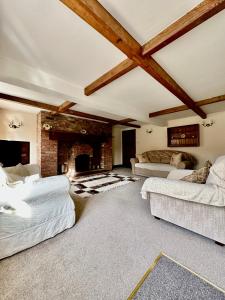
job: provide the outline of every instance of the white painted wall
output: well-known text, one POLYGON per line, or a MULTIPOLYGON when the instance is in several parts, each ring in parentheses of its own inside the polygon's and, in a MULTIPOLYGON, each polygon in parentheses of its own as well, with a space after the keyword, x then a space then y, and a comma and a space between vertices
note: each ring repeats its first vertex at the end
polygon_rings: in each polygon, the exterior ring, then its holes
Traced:
POLYGON ((34 113, 30 113, 19 111, 0 109, 0 139, 7 140, 23 141, 27 141, 30 142, 30 163, 37 163, 37 115, 34 113), (8 125, 11 120, 14 120, 19 122, 22 121, 24 125, 21 127, 17 129, 13 129, 8 126, 8 125))
POLYGON ((167 127, 163 127, 148 125, 143 126, 141 129, 137 129, 137 142, 136 140, 137 153, 141 153, 148 150, 155 149, 175 149, 188 152, 192 154, 197 158, 199 163, 197 167, 201 167, 207 159, 213 161, 220 155, 225 155, 225 112, 221 112, 217 113, 209 114, 207 120, 213 119, 216 123, 211 127, 204 127, 201 125, 202 121, 198 116, 191 117, 180 119, 172 120, 168 122, 168 127, 180 126, 184 125, 195 124, 200 123, 200 147, 185 147, 167 148, 167 127), (146 129, 151 129, 152 127, 153 131, 151 134, 146 133, 146 129))
POLYGON ((113 165, 118 165, 122 164, 122 131, 120 127, 116 127, 114 126, 112 130, 112 145, 113 161, 113 165))

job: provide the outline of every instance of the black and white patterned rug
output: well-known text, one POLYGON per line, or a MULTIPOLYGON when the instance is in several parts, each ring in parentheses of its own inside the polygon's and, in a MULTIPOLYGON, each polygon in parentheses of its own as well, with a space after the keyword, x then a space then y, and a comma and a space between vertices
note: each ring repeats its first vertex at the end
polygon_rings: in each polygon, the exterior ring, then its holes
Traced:
POLYGON ((127 176, 114 173, 110 172, 106 173, 102 173, 97 175, 75 178, 71 180, 71 191, 76 194, 83 198, 92 196, 93 195, 103 192, 105 192, 111 189, 139 180, 141 178, 131 176, 127 176))

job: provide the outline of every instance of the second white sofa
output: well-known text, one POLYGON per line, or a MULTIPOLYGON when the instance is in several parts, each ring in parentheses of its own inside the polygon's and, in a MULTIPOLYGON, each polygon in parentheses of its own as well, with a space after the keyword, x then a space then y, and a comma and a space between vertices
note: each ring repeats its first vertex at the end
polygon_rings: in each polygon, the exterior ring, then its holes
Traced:
POLYGON ((165 220, 190 230, 214 240, 217 244, 224 245, 225 243, 225 156, 223 156, 218 158, 212 167, 211 167, 209 176, 205 184, 189 183, 191 182, 180 181, 180 179, 192 173, 192 170, 181 170, 171 171, 167 178, 152 178, 146 179, 142 189, 142 193, 143 197, 149 199, 150 203, 151 214, 157 218, 161 218, 165 220), (180 184, 179 191, 176 189, 180 184))

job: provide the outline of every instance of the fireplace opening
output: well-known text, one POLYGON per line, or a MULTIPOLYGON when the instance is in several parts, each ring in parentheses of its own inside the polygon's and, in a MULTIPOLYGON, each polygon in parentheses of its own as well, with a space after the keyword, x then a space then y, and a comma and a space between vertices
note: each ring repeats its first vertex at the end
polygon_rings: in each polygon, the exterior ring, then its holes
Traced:
POLYGON ((78 155, 75 159, 75 166, 76 172, 80 172, 89 171, 90 167, 89 169, 90 162, 90 158, 88 154, 82 154, 78 155))

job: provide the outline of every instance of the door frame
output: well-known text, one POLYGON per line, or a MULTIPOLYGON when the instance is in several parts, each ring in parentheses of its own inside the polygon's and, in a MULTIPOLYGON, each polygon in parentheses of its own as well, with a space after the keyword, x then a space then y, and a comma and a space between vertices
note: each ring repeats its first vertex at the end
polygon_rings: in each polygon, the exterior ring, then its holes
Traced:
POLYGON ((135 132, 135 154, 136 156, 137 142, 137 138, 136 140, 137 134, 137 133, 136 129, 132 128, 125 128, 121 130, 121 165, 124 166, 123 157, 123 131, 127 131, 134 130, 135 132))

